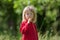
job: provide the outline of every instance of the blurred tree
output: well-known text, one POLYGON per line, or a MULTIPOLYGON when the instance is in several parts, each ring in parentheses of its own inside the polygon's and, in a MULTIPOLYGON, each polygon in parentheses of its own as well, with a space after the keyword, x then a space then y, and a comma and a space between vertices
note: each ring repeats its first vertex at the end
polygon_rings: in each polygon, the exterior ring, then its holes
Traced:
POLYGON ((0 4, 1 5, 0 8, 1 10, 0 10, 1 12, 0 12, 0 16, 2 18, 2 21, 1 24, 3 24, 3 25, 0 25, 1 27, 0 28, 2 28, 4 30, 8 31, 8 32, 11 31, 12 35, 17 36, 17 14, 14 12, 14 9, 13 6, 14 6, 13 0, 3 0, 4 1, 0 0, 0 4), (4 24, 8 24, 6 26, 3 26, 4 24), (8 26, 6 27, 6 26, 8 26), (10 30, 8 31, 8 30, 10 30), (2 28, 3 27, 3 28, 2 28), (5 29, 4 28, 5 28, 5 29))
POLYGON ((37 13, 37 20, 36 25, 37 23, 38 32, 39 30, 41 34, 45 34, 46 31, 49 31, 48 35, 48 37, 50 33, 55 34, 58 32, 60 32, 60 0, 2 0, 4 1, 0 0, 0 31, 2 32, 3 31, 4 33, 4 30, 11 31, 12 35, 14 34, 16 37, 17 33, 19 37, 19 28, 22 18, 22 12, 24 8, 25 7, 29 5, 33 5, 36 9, 37 13), (58 26, 57 27, 57 25, 58 25, 58 26), (57 32, 56 33, 56 31, 57 31, 57 32))

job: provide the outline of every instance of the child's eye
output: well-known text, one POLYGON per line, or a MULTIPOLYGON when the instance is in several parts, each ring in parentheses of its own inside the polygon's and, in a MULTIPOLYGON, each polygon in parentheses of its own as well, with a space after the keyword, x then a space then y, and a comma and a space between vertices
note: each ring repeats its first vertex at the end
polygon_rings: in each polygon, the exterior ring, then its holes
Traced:
POLYGON ((27 15, 29 15, 28 12, 27 15))
POLYGON ((31 13, 27 13, 26 15, 31 16, 32 14, 31 13))

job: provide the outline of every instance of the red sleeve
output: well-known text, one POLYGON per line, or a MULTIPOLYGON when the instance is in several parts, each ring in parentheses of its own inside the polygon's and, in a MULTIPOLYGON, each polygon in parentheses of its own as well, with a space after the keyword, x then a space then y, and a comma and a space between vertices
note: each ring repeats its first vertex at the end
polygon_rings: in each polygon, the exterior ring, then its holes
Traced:
POLYGON ((36 33, 37 37, 37 40, 38 40, 38 33, 36 24, 34 24, 35 26, 36 31, 37 35, 36 33))
POLYGON ((35 27, 37 33, 38 32, 37 29, 36 23, 35 25, 34 23, 35 27))
POLYGON ((20 25, 20 32, 23 34, 28 33, 28 30, 30 23, 26 23, 22 22, 20 25))
POLYGON ((24 25, 23 21, 22 23, 21 21, 20 28, 20 32, 21 32, 24 25))

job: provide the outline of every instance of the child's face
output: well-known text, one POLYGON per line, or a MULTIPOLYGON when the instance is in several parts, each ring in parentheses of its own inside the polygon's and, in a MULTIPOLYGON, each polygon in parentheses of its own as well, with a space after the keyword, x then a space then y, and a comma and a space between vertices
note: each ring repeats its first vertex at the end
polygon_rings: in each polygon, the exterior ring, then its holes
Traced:
POLYGON ((28 21, 29 18, 33 18, 33 13, 29 12, 28 11, 25 15, 25 16, 28 21))

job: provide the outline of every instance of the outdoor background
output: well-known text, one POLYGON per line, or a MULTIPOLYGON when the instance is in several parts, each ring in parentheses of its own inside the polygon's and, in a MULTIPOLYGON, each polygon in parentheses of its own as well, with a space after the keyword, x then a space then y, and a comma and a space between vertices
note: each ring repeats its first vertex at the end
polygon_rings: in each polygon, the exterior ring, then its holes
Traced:
POLYGON ((24 8, 25 7, 29 5, 33 5, 36 9, 37 13, 37 23, 36 21, 38 33, 39 37, 39 40, 60 40, 60 0, 0 0, 0 40, 21 40, 21 33, 19 31, 20 24, 22 19, 22 12, 24 8))

